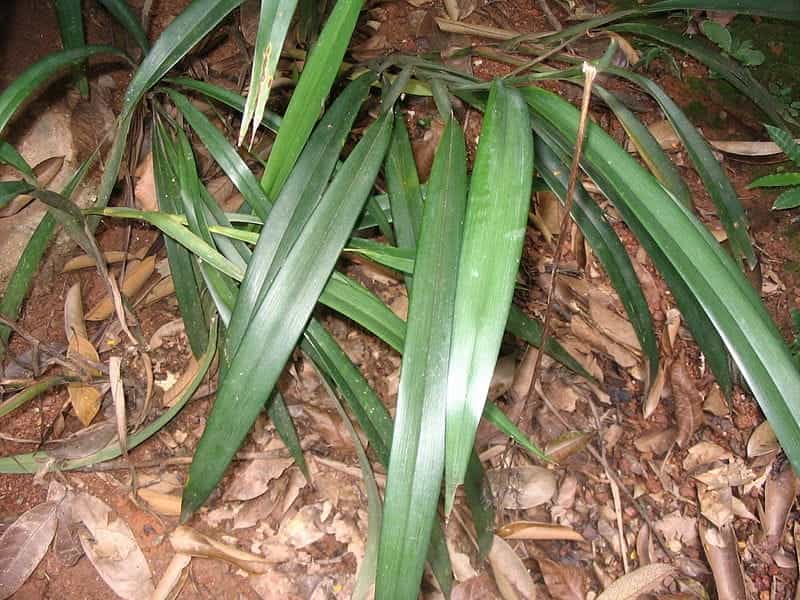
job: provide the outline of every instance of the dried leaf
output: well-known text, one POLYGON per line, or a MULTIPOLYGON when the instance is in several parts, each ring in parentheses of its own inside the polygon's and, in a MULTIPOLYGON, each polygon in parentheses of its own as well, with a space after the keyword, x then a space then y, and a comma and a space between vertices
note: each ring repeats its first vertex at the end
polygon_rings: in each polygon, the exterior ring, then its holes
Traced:
POLYGON ((127 433, 127 417, 125 403, 124 388, 121 375, 121 358, 118 356, 112 356, 109 360, 109 380, 111 388, 111 393, 115 409, 115 416, 117 427, 117 434, 122 454, 126 457, 128 452, 127 433))
POLYGON ((762 524, 767 543, 771 547, 777 546, 782 538, 789 512, 794 502, 798 490, 797 479, 791 465, 786 460, 776 461, 768 477, 765 485, 764 514, 762 524))
POLYGON ((581 451, 587 446, 591 439, 593 434, 588 432, 578 431, 571 431, 563 434, 554 440, 546 444, 544 451, 549 458, 556 462, 560 462, 581 451))
POLYGON ((427 181, 432 167, 434 154, 444 131, 444 122, 438 117, 432 120, 429 127, 425 132, 421 138, 412 142, 412 148, 419 175, 420 181, 423 182, 427 181))
POLYGON ((79 532, 79 538, 84 551, 106 584, 118 595, 127 600, 138 600, 151 594, 154 590, 151 572, 145 557, 128 525, 118 518, 112 519, 111 508, 99 499, 86 493, 75 494, 72 506, 73 514, 76 520, 83 523, 85 529, 79 532))
POLYGON ((679 356, 673 363, 670 370, 670 379, 675 407, 675 415, 678 431, 676 441, 681 448, 685 447, 696 430, 703 422, 702 397, 695 386, 684 365, 683 356, 679 356))
POLYGON ((502 526, 496 534, 506 539, 549 540, 559 540, 583 542, 585 540, 581 534, 569 527, 549 523, 533 521, 515 521, 502 526))
POLYGON ((730 412, 730 410, 722 392, 718 385, 714 384, 707 395, 703 405, 703 410, 713 415, 722 417, 727 416, 730 412))
POLYGON ((742 570, 737 548, 737 541, 733 529, 730 525, 720 529, 700 524, 700 536, 705 553, 712 570, 719 600, 742 600, 748 597, 746 591, 742 570))
POLYGON ((451 600, 499 600, 500 594, 495 584, 487 574, 483 574, 458 584, 453 588, 450 596, 451 600))
POLYGON ((166 297, 168 297, 175 293, 175 285, 172 276, 167 276, 160 280, 146 295, 142 302, 144 306, 148 306, 166 297))
POLYGON ((735 460, 729 464, 714 468, 699 474, 693 475, 695 479, 713 489, 729 487, 735 487, 749 483, 756 479, 755 473, 740 460, 735 460))
POLYGON ((199 368, 199 364, 194 356, 190 356, 188 363, 184 371, 174 384, 165 391, 162 401, 163 407, 170 407, 175 404, 186 389, 194 379, 199 368))
POLYGON ((534 583, 527 569, 511 547, 501 538, 495 535, 488 557, 498 590, 504 600, 532 600, 536 598, 534 583))
POLYGON ((4 599, 12 596, 34 571, 46 553, 55 534, 57 525, 57 511, 60 503, 56 501, 46 501, 23 514, 5 530, 0 540, 0 598, 4 599))
POLYGON ((146 211, 157 211, 159 208, 156 193, 153 166, 153 156, 150 151, 137 167, 135 174, 137 178, 134 190, 134 195, 137 207, 146 211))
POLYGON ((142 498, 155 512, 167 516, 180 516, 181 504, 181 496, 169 494, 146 488, 142 488, 137 491, 138 496, 142 498))
MULTIPOLYGON (((143 286, 155 270, 156 258, 153 256, 149 256, 136 264, 130 263, 120 291, 124 295, 129 298, 136 294, 143 286)), ((114 311, 114 305, 111 296, 105 296, 86 316, 86 320, 91 321, 100 321, 105 319, 112 315, 114 311)))
POLYGON ((634 440, 634 445, 639 452, 649 452, 657 456, 660 456, 666 453, 674 443, 677 437, 677 432, 675 428, 667 428, 667 429, 648 432, 641 435, 634 440))
POLYGON ((162 346, 165 338, 177 336, 185 332, 185 325, 182 319, 178 318, 168 322, 157 329, 149 339, 148 346, 151 351, 162 346))
POLYGON ((731 452, 712 442, 703 441, 694 445, 688 449, 686 457, 683 462, 684 470, 691 471, 697 467, 703 465, 719 460, 732 458, 731 452))
POLYGON ((652 563, 638 568, 622 576, 609 586, 595 600, 632 600, 657 588, 661 583, 663 579, 675 573, 675 568, 670 565, 661 563, 652 563))
POLYGON ((597 301, 591 301, 589 305, 590 314, 594 322, 604 334, 613 340, 636 352, 641 352, 639 341, 635 331, 629 320, 622 317, 618 314, 597 301))
POLYGON ((73 459, 85 457, 106 447, 114 438, 116 431, 115 423, 108 421, 104 421, 90 426, 72 435, 62 439, 45 443, 44 449, 49 456, 59 459, 73 459))
POLYGON ((677 510, 662 518, 654 524, 654 528, 661 533, 670 549, 675 552, 681 552, 684 546, 695 547, 698 541, 697 524, 697 519, 693 517, 686 517, 682 515, 677 510))
POLYGON ((666 381, 666 372, 667 366, 663 360, 661 360, 656 375, 651 384, 643 406, 643 416, 646 420, 655 412, 660 402, 666 381))
POLYGON ((551 500, 556 490, 556 478, 553 472, 545 468, 534 466, 523 466, 489 471, 487 473, 492 489, 497 490, 503 490, 497 495, 504 508, 513 509, 528 509, 542 504, 551 500))
POLYGON ((191 556, 184 554, 176 553, 171 560, 149 600, 164 600, 177 597, 177 595, 172 593, 174 589, 178 586, 185 573, 184 569, 188 566, 191 561, 191 556))
MULTIPOLYGON (((96 265, 94 258, 85 254, 72 258, 66 262, 61 272, 69 272, 89 268, 94 268, 96 265)), ((113 264, 129 260, 134 260, 142 258, 133 253, 128 253, 120 251, 109 251, 101 253, 107 264, 113 264)))
POLYGON ((733 519, 732 492, 730 488, 711 489, 701 485, 698 488, 698 496, 701 514, 707 518, 712 523, 719 528, 723 527, 731 523, 733 519))
POLYGON ((243 469, 238 472, 225 493, 224 500, 250 500, 263 494, 267 489, 270 481, 279 477, 294 463, 292 458, 277 458, 275 459, 257 459, 250 462, 243 469))
POLYGON ((553 598, 557 598, 561 600, 584 600, 588 586, 586 574, 583 570, 572 566, 563 565, 545 557, 538 557, 537 561, 548 590, 553 598))
MULTIPOLYGON (((65 298, 65 334, 68 341, 67 357, 80 356, 92 362, 99 362, 99 356, 93 345, 88 339, 84 318, 80 284, 75 284, 68 291, 65 298)), ((72 383, 67 386, 69 399, 76 414, 83 425, 88 426, 97 414, 99 410, 102 398, 102 394, 96 387, 81 383, 72 383)), ((96 370, 92 375, 100 375, 96 370)))
POLYGON ((780 448, 774 433, 768 422, 764 420, 753 432, 748 440, 747 449, 747 457, 753 458, 777 452, 780 448))
POLYGON ((233 546, 219 542, 186 526, 179 526, 170 536, 170 543, 177 552, 196 557, 224 560, 248 572, 255 573, 263 573, 271 569, 271 563, 281 562, 287 558, 286 554, 272 556, 267 558, 243 551, 233 546))

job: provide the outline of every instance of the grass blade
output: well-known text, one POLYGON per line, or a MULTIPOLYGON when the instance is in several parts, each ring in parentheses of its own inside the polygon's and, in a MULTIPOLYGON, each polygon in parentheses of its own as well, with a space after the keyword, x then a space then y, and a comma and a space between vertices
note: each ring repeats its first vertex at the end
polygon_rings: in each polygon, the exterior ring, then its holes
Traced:
POLYGON ((336 77, 363 4, 363 0, 338 0, 331 13, 316 43, 310 53, 299 81, 283 119, 285 125, 276 138, 261 183, 269 198, 275 198, 290 174, 317 120, 320 111, 336 77))
POLYGON ((125 28, 144 52, 147 52, 149 48, 147 37, 139 20, 133 12, 127 2, 123 0, 98 0, 114 18, 117 22, 125 28))
MULTIPOLYGON (((583 165, 592 178, 617 191, 619 206, 625 205, 625 220, 633 229, 649 234, 691 294, 703 309, 723 340, 768 419, 795 469, 800 469, 800 375, 781 336, 752 287, 735 264, 697 219, 680 204, 671 200, 652 176, 645 171, 599 127, 591 125, 585 148, 583 165), (650 199, 646 203, 639 200, 643 197, 650 199)), ((546 122, 569 140, 575 140, 577 111, 562 99, 541 89, 530 88, 525 91, 526 98, 540 119, 546 122)))
POLYGON ((2 133, 20 106, 54 76, 65 69, 83 63, 88 57, 100 54, 108 54, 120 56, 125 56, 120 50, 107 46, 83 46, 83 47, 65 50, 51 54, 28 68, 9 85, 0 95, 0 133, 2 133))
POLYGON ((297 0, 261 0, 259 24, 254 53, 248 96, 244 107, 238 142, 241 147, 248 130, 252 125, 251 147, 264 113, 276 69, 288 30, 297 4, 297 0))
POLYGON ((508 316, 525 233, 533 172, 533 144, 527 107, 519 94, 496 80, 490 92, 472 177, 461 253, 459 261, 451 361, 448 374, 445 486, 445 513, 450 514, 457 486, 463 482, 474 440, 508 316))
POLYGON ((446 408, 442 400, 446 392, 456 291, 454 274, 457 270, 466 202, 466 154, 463 133, 455 120, 450 118, 436 152, 420 234, 418 261, 415 270, 416 283, 409 302, 409 319, 400 378, 395 425, 385 498, 385 515, 381 534, 376 595, 383 598, 415 598, 418 594, 425 558, 418 547, 428 545, 438 503, 445 458, 445 426, 446 408))
POLYGON ((126 91, 114 136, 114 141, 107 157, 105 168, 98 191, 96 205, 101 208, 106 206, 116 182, 127 141, 134 111, 146 92, 160 81, 168 71, 227 16, 230 12, 241 4, 243 0, 195 0, 175 18, 163 32, 142 61, 126 91))
MULTIPOLYGON (((54 4, 59 26, 63 49, 70 49, 79 48, 86 45, 83 28, 83 19, 80 0, 55 0, 54 4)), ((85 75, 85 70, 83 66, 79 66, 76 70, 77 80, 77 85, 82 97, 87 98, 89 93, 89 89, 88 82, 85 75)))
MULTIPOLYGON (((164 78, 164 83, 179 87, 202 94, 208 98, 224 104, 240 113, 244 112, 245 99, 240 95, 228 89, 206 82, 184 77, 178 77, 174 78, 164 78)), ((261 124, 268 129, 277 133, 282 121, 280 116, 270 111, 265 111, 261 124)))
POLYGON ((231 180, 235 186, 242 194, 245 200, 258 216, 265 219, 271 207, 269 200, 260 186, 255 176, 238 153, 225 137, 198 109, 193 106, 187 97, 172 89, 168 89, 167 94, 206 147, 211 155, 231 180))
POLYGON ((746 261, 750 269, 754 268, 757 261, 749 236, 747 219, 738 197, 726 173, 717 160, 708 144, 678 106, 657 84, 646 78, 622 69, 609 68, 608 71, 634 83, 650 94, 657 102, 682 140, 695 168, 702 179, 717 209, 718 216, 726 231, 735 257, 746 261))
POLYGON ((388 113, 370 127, 339 171, 316 209, 298 236, 279 271, 260 302, 238 346, 232 345, 231 362, 227 375, 222 382, 204 434, 199 443, 190 471, 183 497, 182 519, 186 520, 203 503, 222 477, 226 468, 273 388, 303 329, 366 200, 384 156, 391 135, 392 115, 388 113), (264 353, 265 339, 270 345, 270 352, 264 353))
POLYGON ((599 86, 595 85, 592 90, 598 94, 614 114, 635 146, 640 156, 650 170, 668 191, 687 207, 692 209, 693 205, 691 194, 685 182, 678 172, 674 165, 650 131, 616 96, 599 86))
MULTIPOLYGON (((580 183, 576 188, 573 209, 573 217, 597 256, 617 292, 635 331, 649 364, 650 382, 657 375, 659 361, 659 349, 648 305, 645 298, 627 252, 602 211, 586 192, 580 183)), ((537 138, 535 142, 536 169, 563 203, 567 192, 568 180, 568 168, 543 141, 537 138)))
POLYGON ((3 140, 0 140, 0 162, 10 165, 20 172, 29 183, 34 183, 36 179, 33 169, 12 145, 3 140))
MULTIPOLYGON (((186 248, 169 236, 164 236, 171 275, 174 282, 180 313, 183 320, 189 343, 194 355, 199 356, 204 353, 208 343, 208 331, 201 301, 201 283, 196 276, 192 257, 186 248)), ((166 134, 158 121, 154 126, 152 143, 154 178, 159 209, 163 212, 172 213, 181 213, 181 202, 176 180, 166 156, 166 134)))

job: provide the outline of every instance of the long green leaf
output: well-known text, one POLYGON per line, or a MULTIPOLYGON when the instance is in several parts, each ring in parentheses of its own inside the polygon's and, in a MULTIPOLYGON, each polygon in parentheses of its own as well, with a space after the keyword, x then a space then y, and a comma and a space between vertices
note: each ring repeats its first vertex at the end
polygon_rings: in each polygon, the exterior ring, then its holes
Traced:
POLYGON ((244 108, 239 135, 238 144, 241 145, 252 122, 252 130, 251 145, 263 116, 277 66, 288 30, 297 4, 297 0, 262 0, 248 95, 244 108))
POLYGON ((669 158, 648 128, 613 94, 596 85, 593 88, 593 92, 600 96, 606 104, 614 113, 638 151, 640 156, 651 171, 667 190, 686 206, 692 209, 693 201, 688 187, 669 158))
MULTIPOLYGON (((79 48, 85 46, 85 41, 83 27, 83 19, 80 0, 55 0, 54 4, 59 25, 62 43, 64 49, 70 49, 79 48)), ((81 94, 84 98, 88 97, 89 91, 88 82, 85 75, 85 69, 81 66, 76 70, 78 87, 81 94)))
MULTIPOLYGON (((201 284, 196 277, 191 256, 186 248, 168 236, 164 237, 171 274, 174 282, 180 313, 185 325, 188 340, 194 356, 199 356, 204 353, 208 343, 208 331, 201 301, 201 284)), ((153 165, 156 193, 160 211, 170 213, 183 213, 176 177, 167 159, 165 146, 168 142, 162 126, 158 122, 153 126, 152 139, 153 165)))
POLYGON ((772 207, 773 210, 783 210, 797 208, 800 204, 800 186, 786 191, 779 195, 772 207))
POLYGON ((13 167, 22 174, 27 181, 33 184, 37 180, 32 168, 13 146, 4 140, 0 140, 0 162, 7 164, 13 167))
POLYGON ((450 356, 458 261, 466 203, 467 176, 465 143, 459 124, 452 118, 448 123, 436 152, 420 234, 414 286, 409 303, 409 314, 399 386, 397 410, 385 499, 385 515, 381 536, 376 594, 382 598, 417 598, 425 559, 418 547, 428 545, 437 507, 445 459, 445 397, 450 356))
POLYGON ((391 135, 392 115, 388 113, 371 126, 339 171, 316 209, 307 222, 259 305, 238 346, 234 346, 228 374, 221 383, 205 432, 198 445, 183 495, 182 520, 186 519, 203 504, 220 479, 270 393, 305 326, 343 246, 365 202, 383 159, 391 135), (269 344, 270 352, 264 352, 265 340, 269 344))
POLYGON ((533 144, 527 107, 519 94, 496 80, 491 89, 472 175, 462 248, 459 261, 451 359, 448 370, 445 487, 445 513, 451 512, 457 486, 463 482, 477 427, 484 405, 509 312, 525 234, 533 171, 533 144))
MULTIPOLYGON (((177 77, 173 78, 165 78, 163 82, 175 86, 199 93, 210 99, 215 100, 241 113, 243 112, 246 99, 240 95, 223 87, 206 82, 184 77, 177 77)), ((279 129, 282 120, 280 116, 270 111, 265 111, 264 115, 261 122, 263 126, 276 133, 279 129)))
POLYGON ((65 69, 82 63, 89 57, 99 54, 124 55, 120 50, 107 46, 83 46, 83 47, 65 50, 51 54, 28 68, 9 85, 0 95, 0 134, 4 131, 9 122, 21 105, 54 76, 65 69))
POLYGON ((0 181, 0 210, 4 209, 9 204, 18 196, 22 194, 26 194, 34 190, 34 186, 23 180, 0 181))
MULTIPOLYGON (((625 218, 630 227, 647 232, 708 316, 730 352, 769 421, 795 469, 800 469, 800 375, 781 336, 752 287, 734 263, 699 221, 678 202, 671 201, 654 178, 645 171, 599 127, 590 124, 582 164, 592 178, 617 191, 620 204, 625 203, 625 218)), ((557 96, 541 89, 529 88, 524 94, 538 117, 570 140, 574 140, 577 127, 577 110, 557 96)))
POLYGON ((775 143, 786 155, 793 162, 800 168, 800 144, 792 137, 788 131, 766 124, 764 125, 770 137, 775 143))
POLYGON ((100 2, 116 20, 120 24, 128 31, 143 51, 147 52, 149 48, 148 40, 139 20, 132 11, 128 3, 124 0, 99 0, 100 2))
MULTIPOLYGON (((649 362, 650 382, 657 375, 659 361, 659 350, 649 309, 645 298, 627 252, 613 229, 606 219, 604 213, 591 198, 580 183, 575 192, 572 215, 603 266, 619 296, 639 340, 642 349, 649 362)), ((535 142, 535 153, 538 172, 545 180, 556 195, 564 202, 568 185, 568 168, 543 141, 537 138, 535 142)))
POLYGON ((96 205, 101 208, 106 206, 116 182, 127 141, 134 111, 146 92, 160 81, 168 71, 233 10, 241 4, 243 0, 194 0, 183 12, 176 17, 162 33, 143 60, 127 89, 114 136, 114 141, 108 155, 104 171, 98 191, 96 205))
POLYGON ((682 141, 716 208, 720 220, 726 231, 735 257, 746 261, 751 269, 755 267, 757 261, 748 232, 748 223, 742 206, 728 176, 714 155, 708 144, 678 106, 657 84, 646 78, 622 69, 608 68, 609 72, 633 82, 647 92, 657 101, 682 141))
POLYGON ((308 58, 283 120, 284 124, 273 145, 261 183, 269 198, 275 198, 292 170, 312 130, 336 77, 364 0, 338 0, 308 58))
POLYGON ((758 178, 749 184, 747 188, 779 187, 800 185, 800 172, 788 172, 786 173, 777 173, 764 176, 758 178))
MULTIPOLYGON (((769 93, 753 76, 750 70, 728 58, 700 40, 686 38, 678 33, 659 27, 644 23, 625 23, 612 26, 610 29, 620 33, 629 33, 650 38, 682 50, 707 66, 727 81, 748 98, 768 116, 775 125, 784 126, 787 118, 786 107, 774 96, 769 93)), ((797 123, 791 117, 787 119, 797 123)))

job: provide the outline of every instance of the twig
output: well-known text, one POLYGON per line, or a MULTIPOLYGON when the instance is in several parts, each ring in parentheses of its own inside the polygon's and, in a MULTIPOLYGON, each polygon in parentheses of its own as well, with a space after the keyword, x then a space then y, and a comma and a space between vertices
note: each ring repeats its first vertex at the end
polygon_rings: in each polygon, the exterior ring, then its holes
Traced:
POLYGON ((552 310, 558 274, 571 212, 573 207, 575 190, 587 125, 592 86, 597 73, 596 67, 584 61, 583 65, 584 79, 584 90, 579 124, 577 133, 576 146, 571 167, 565 203, 564 214, 561 221, 558 241, 552 265, 551 279, 540 342, 540 351, 536 357, 530 389, 534 390, 541 367, 542 358, 545 352, 549 335, 550 335, 552 310))
MULTIPOLYGON (((175 456, 172 457, 143 461, 136 463, 130 463, 122 459, 117 459, 73 469, 73 472, 103 472, 128 470, 132 467, 136 469, 147 469, 152 468, 191 465, 193 458, 192 456, 175 456)), ((280 458, 286 458, 290 457, 289 451, 285 449, 259 452, 240 452, 236 454, 233 460, 239 461, 280 458)))
POLYGON ((537 4, 544 14, 550 24, 555 30, 560 31, 562 30, 562 26, 560 22, 556 17, 550 8, 546 0, 537 0, 537 4))

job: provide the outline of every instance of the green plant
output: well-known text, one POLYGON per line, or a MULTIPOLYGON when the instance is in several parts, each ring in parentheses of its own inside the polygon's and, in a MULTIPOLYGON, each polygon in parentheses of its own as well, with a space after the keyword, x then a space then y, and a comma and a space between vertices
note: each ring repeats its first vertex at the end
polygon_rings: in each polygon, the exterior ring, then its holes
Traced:
MULTIPOLYGON (((81 213, 69 199, 86 167, 61 194, 44 193, 26 162, 8 143, 0 143, 0 159, 20 170, 20 179, 3 185, 0 203, 29 191, 47 203, 50 211, 31 241, 0 305, 0 313, 13 322, 56 223, 89 249, 98 217, 140 219, 161 230, 190 344, 201 368, 175 406, 129 436, 129 448, 153 435, 186 404, 219 350, 219 388, 183 494, 182 519, 190 518, 214 490, 259 413, 265 409, 302 469, 303 455, 288 410, 276 388, 277 379, 297 346, 308 356, 366 436, 377 460, 388 470, 387 493, 382 515, 374 486, 370 485, 369 561, 358 581, 376 579, 378 598, 415 598, 427 559, 445 593, 452 577, 437 511, 443 481, 445 512, 451 512, 456 487, 463 483, 482 553, 491 546, 494 518, 483 496, 483 470, 473 448, 478 419, 485 417, 534 455, 542 454, 498 408, 484 401, 504 330, 538 347, 543 327, 511 304, 533 179, 566 202, 569 186, 575 187, 571 213, 618 292, 639 339, 652 378, 658 373, 660 358, 651 315, 628 254, 600 206, 568 172, 578 142, 579 114, 567 101, 533 84, 541 78, 582 83, 579 67, 560 69, 534 63, 531 72, 488 83, 419 57, 397 57, 347 73, 350 81, 328 102, 363 4, 361 0, 337 0, 308 55, 284 116, 263 112, 276 63, 273 48, 281 47, 296 5, 304 23, 316 21, 311 2, 263 2, 256 47, 264 50, 263 61, 254 61, 248 98, 209 83, 168 75, 242 0, 195 0, 160 36, 138 64, 126 94, 94 209, 81 213), (404 355, 395 422, 372 388, 313 313, 319 303, 351 319, 404 355), (144 115, 150 126, 159 212, 106 206, 116 183, 135 115, 144 115), (413 72, 415 86, 433 93, 446 124, 426 188, 420 185, 398 99, 413 72), (380 299, 336 269, 339 256, 349 248, 405 274, 410 296, 408 322, 399 319, 380 299), (261 180, 232 143, 188 97, 196 96, 245 114, 238 139, 260 126, 277 133, 261 180), (212 198, 199 175, 192 140, 203 147, 243 196, 249 210, 226 214, 212 198), (473 170, 469 174, 462 130, 449 109, 453 95, 485 114, 473 170), (374 85, 385 88, 368 127, 344 158, 341 153, 374 85), (350 237, 378 225, 395 246, 350 237), (388 195, 375 195, 373 188, 382 168, 388 195)), ((593 89, 623 124, 646 165, 642 166, 597 126, 589 123, 578 165, 616 209, 661 272, 720 385, 729 394, 733 384, 727 358, 730 353, 770 421, 794 466, 800 468, 800 378, 791 354, 741 270, 756 265, 744 213, 727 175, 681 109, 650 79, 609 66, 614 46, 593 67, 639 86, 656 100, 682 139, 728 233, 733 257, 725 252, 694 215, 687 187, 647 129, 607 89, 593 89)), ((622 22, 612 29, 683 49, 703 61, 758 103, 776 124, 782 124, 781 107, 745 70, 707 47, 648 24, 622 22)), ((800 11, 790 3, 668 1, 582 23, 542 40, 556 52, 563 40, 620 19, 692 7, 738 10, 800 20, 800 11)), ((0 135, 24 102, 57 71, 81 65, 88 56, 117 50, 82 46, 56 53, 30 68, 0 96, 0 135)), ((43 451, 0 459, 0 472, 36 472, 48 454, 43 451)), ((117 441, 95 454, 58 465, 72 469, 119 455, 123 449, 117 441)), ((580 375, 590 377, 555 340, 546 339, 544 350, 580 375)), ((367 483, 373 482, 367 457, 358 452, 367 483)), ((557 55, 561 61, 585 62, 568 55, 557 55)))
POLYGON ((754 49, 752 40, 743 40, 735 39, 729 30, 722 25, 712 20, 706 20, 701 23, 700 28, 704 35, 718 46, 724 53, 746 66, 751 67, 761 65, 765 59, 764 55, 761 51, 754 49))
MULTIPOLYGON (((749 188, 791 187, 779 195, 772 206, 773 210, 784 210, 800 207, 800 172, 776 172, 776 173, 760 177, 750 183, 749 188)), ((800 145, 793 138, 789 132, 770 125, 765 126, 770 137, 775 143, 796 166, 800 169, 800 145)))

